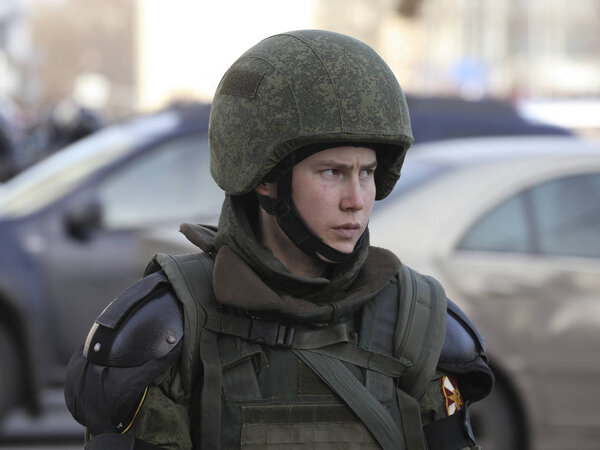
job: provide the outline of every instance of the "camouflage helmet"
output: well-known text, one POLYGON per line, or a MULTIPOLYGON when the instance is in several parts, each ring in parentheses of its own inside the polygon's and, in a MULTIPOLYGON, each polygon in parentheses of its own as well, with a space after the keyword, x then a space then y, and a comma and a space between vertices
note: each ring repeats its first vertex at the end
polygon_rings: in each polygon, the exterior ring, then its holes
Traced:
POLYGON ((216 91, 211 109, 209 128, 211 174, 219 186, 229 195, 241 195, 252 191, 278 163, 298 149, 309 146, 333 147, 337 144, 358 144, 376 149, 386 149, 385 159, 381 161, 375 174, 377 199, 382 199, 390 193, 398 179, 406 151, 413 141, 408 110, 403 93, 392 71, 373 49, 360 41, 338 33, 316 30, 306 30, 280 34, 264 39, 241 56, 224 75, 216 91))

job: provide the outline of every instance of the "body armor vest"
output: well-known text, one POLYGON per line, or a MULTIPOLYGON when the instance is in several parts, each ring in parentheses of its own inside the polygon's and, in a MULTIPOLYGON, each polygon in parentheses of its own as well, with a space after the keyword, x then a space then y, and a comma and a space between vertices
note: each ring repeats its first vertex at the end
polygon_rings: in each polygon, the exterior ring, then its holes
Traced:
POLYGON ((183 306, 185 328, 181 361, 182 382, 196 406, 192 420, 201 424, 196 427, 195 445, 202 448, 276 448, 311 443, 313 448, 425 448, 416 398, 420 396, 435 370, 444 339, 446 318, 446 297, 436 281, 405 268, 383 290, 361 308, 359 313, 322 327, 268 322, 224 312, 215 301, 211 286, 212 258, 205 254, 174 256, 158 254, 149 271, 163 269, 183 306), (193 386, 196 379, 202 379, 202 386, 193 386))

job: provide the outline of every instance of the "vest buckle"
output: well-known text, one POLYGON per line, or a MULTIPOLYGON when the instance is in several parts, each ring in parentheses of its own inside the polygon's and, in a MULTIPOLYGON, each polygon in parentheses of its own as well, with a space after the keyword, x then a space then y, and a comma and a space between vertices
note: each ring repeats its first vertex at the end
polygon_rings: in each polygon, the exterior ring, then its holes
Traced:
POLYGON ((293 343, 295 329, 275 322, 252 319, 250 324, 250 328, 248 338, 252 341, 270 346, 276 346, 290 348, 293 343))

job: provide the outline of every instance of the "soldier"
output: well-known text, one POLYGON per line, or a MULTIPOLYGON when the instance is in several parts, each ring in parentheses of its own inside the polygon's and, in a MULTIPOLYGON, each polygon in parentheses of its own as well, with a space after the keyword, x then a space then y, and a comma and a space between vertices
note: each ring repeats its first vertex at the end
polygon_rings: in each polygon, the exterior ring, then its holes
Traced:
POLYGON ((89 430, 89 449, 201 448, 206 449, 310 448, 477 449, 468 420, 468 404, 489 394, 494 378, 487 364, 482 340, 468 318, 448 299, 438 282, 409 268, 388 250, 369 246, 368 222, 374 201, 385 198, 393 189, 412 138, 408 111, 401 88, 387 65, 370 47, 350 37, 326 31, 309 30, 280 34, 263 40, 240 57, 222 77, 212 104, 209 132, 212 176, 226 193, 218 228, 184 224, 181 231, 202 250, 197 253, 183 256, 155 255, 142 280, 114 300, 96 320, 82 349, 70 361, 66 382, 66 399, 73 416, 89 430))

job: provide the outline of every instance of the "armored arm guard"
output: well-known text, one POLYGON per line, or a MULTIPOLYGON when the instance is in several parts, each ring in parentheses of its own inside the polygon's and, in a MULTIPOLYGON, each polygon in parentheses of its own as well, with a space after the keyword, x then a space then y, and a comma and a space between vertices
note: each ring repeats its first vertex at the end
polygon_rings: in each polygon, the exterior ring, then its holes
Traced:
POLYGON ((438 364, 438 376, 431 384, 422 402, 427 404, 426 409, 432 414, 431 421, 423 427, 429 450, 438 450, 478 449, 471 429, 468 408, 469 403, 480 400, 490 394, 494 384, 494 375, 487 363, 484 340, 470 320, 458 306, 448 299, 448 309, 445 340, 438 364))
MULTIPOLYGON (((183 331, 183 321, 182 308, 163 272, 157 272, 146 277, 119 296, 102 312, 93 325, 83 347, 74 354, 69 364, 65 381, 65 399, 70 412, 77 421, 86 426, 93 436, 109 433, 125 433, 131 425, 141 406, 149 384, 168 368, 174 364, 180 354, 183 331)), ((142 444, 138 442, 134 448, 138 448, 142 444)))
POLYGON ((462 310, 454 303, 448 299, 448 310, 445 339, 441 355, 438 364, 438 369, 457 376, 461 393, 465 401, 472 402, 480 400, 487 396, 492 391, 494 383, 494 375, 487 363, 487 358, 485 354, 485 343, 475 326, 462 310))

